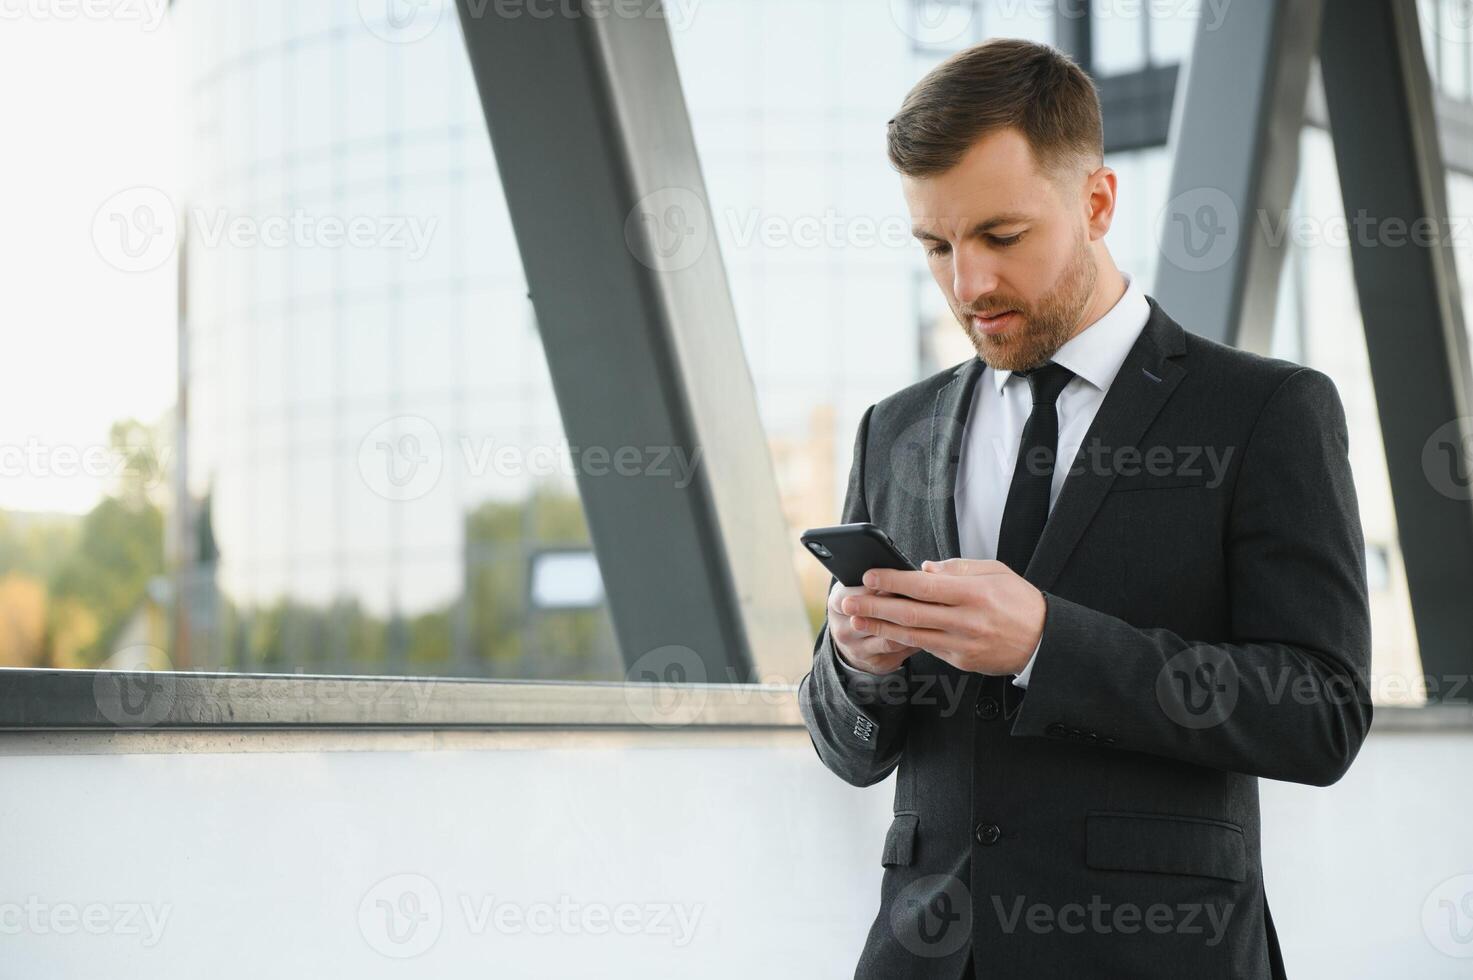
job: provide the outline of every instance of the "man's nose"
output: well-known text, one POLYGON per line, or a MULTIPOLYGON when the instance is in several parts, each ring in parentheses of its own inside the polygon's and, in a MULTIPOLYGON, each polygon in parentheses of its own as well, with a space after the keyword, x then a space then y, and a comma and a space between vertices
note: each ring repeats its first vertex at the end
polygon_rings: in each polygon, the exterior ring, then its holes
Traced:
POLYGON ((972 248, 960 248, 955 254, 953 293, 958 304, 969 307, 997 290, 998 284, 996 261, 983 250, 972 248))

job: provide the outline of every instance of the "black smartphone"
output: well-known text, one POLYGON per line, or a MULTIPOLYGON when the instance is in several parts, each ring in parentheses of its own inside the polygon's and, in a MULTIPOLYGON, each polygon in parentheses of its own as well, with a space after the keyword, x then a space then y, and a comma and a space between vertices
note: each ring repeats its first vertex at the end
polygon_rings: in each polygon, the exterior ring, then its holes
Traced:
POLYGON ((865 572, 873 568, 916 570, 915 566, 897 547, 883 530, 871 523, 857 523, 809 529, 803 532, 800 539, 805 548, 817 558, 844 586, 861 586, 865 572))

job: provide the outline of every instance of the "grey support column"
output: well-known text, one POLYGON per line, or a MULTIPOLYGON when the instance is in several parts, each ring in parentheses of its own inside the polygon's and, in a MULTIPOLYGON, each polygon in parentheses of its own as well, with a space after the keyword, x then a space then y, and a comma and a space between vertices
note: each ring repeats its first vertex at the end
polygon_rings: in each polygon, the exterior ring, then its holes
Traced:
MULTIPOLYGON (((1469 486, 1470 357, 1448 223, 1444 166, 1438 140, 1433 97, 1412 0, 1337 0, 1326 6, 1321 44, 1321 67, 1344 204, 1351 231, 1351 254, 1421 655, 1433 697, 1450 694, 1473 670, 1473 493, 1469 486), (1413 229, 1436 232, 1418 240, 1413 229)), ((1465 685, 1457 698, 1473 698, 1465 685)))
POLYGON ((1227 5, 1218 21, 1203 11, 1188 71, 1178 89, 1169 142, 1175 151, 1168 203, 1160 219, 1161 252, 1152 293, 1169 313, 1191 331, 1215 340, 1265 352, 1269 346, 1284 248, 1271 245, 1259 217, 1262 213, 1276 230, 1287 216, 1298 168, 1298 148, 1311 63, 1318 38, 1323 0, 1257 0, 1227 5))
POLYGON ((772 467, 737 326, 665 19, 657 0, 648 0, 633 17, 628 4, 576 3, 530 6, 459 0, 460 17, 569 443, 600 453, 576 473, 621 647, 634 680, 799 680, 813 647, 772 467))

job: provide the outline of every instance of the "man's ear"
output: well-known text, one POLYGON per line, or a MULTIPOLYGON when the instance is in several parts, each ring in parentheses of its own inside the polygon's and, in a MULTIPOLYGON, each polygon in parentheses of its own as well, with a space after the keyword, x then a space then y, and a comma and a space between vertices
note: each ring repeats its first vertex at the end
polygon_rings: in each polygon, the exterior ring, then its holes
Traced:
POLYGON ((1116 172, 1110 167, 1102 165, 1090 173, 1086 180, 1086 193, 1085 197, 1086 217, 1091 240, 1103 238, 1111 226, 1117 202, 1117 190, 1118 178, 1116 172))

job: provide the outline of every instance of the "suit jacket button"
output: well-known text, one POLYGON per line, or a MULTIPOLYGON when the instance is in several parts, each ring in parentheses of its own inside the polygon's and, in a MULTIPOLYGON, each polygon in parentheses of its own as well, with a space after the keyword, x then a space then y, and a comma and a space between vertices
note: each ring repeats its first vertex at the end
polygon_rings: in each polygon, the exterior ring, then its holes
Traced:
POLYGON ((983 697, 977 702, 976 709, 976 713, 977 717, 988 720, 996 718, 1001 710, 998 702, 995 698, 989 697, 983 697))
POLYGON ((979 824, 975 832, 977 841, 984 846, 990 846, 996 844, 1000 838, 1001 834, 1000 828, 997 825, 991 824, 979 824))

